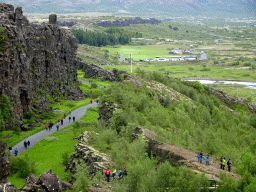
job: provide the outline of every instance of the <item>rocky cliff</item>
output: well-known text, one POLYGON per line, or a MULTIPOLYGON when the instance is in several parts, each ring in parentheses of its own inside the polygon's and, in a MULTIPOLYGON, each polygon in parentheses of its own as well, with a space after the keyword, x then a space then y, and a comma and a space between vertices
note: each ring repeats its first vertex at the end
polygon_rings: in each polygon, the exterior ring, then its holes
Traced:
POLYGON ((71 99, 77 98, 81 99, 83 95, 82 91, 78 88, 77 75, 77 63, 76 59, 77 46, 76 39, 70 30, 62 29, 56 25, 57 16, 53 14, 49 16, 49 23, 45 23, 38 25, 29 25, 29 22, 23 14, 21 7, 16 7, 15 12, 12 5, 2 3, 0 6, 0 88, 0 95, 4 94, 8 96, 11 102, 10 105, 11 116, 15 119, 22 120, 22 116, 27 112, 32 110, 32 107, 46 108, 45 101, 42 97, 47 93, 51 96, 56 97, 65 96, 71 99))
POLYGON ((7 181, 8 180, 7 177, 10 173, 10 163, 9 163, 7 155, 5 150, 7 146, 7 144, 2 142, 1 140, 0 142, 0 183, 3 182, 3 183, 7 181))

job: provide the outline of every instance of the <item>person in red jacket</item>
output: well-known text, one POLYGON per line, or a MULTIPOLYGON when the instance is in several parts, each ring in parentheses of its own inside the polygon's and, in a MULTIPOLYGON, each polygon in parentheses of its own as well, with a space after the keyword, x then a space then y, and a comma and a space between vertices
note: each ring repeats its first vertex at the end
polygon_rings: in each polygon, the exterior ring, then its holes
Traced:
POLYGON ((107 170, 106 169, 105 174, 107 178, 107 182, 111 181, 110 180, 110 175, 111 173, 108 167, 107 170))

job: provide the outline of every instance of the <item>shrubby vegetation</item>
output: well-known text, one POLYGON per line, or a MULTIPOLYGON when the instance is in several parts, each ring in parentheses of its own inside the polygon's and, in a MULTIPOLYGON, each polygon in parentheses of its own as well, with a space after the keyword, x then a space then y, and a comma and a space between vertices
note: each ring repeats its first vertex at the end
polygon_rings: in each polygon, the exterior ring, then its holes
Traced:
POLYGON ((11 116, 10 114, 10 110, 9 108, 10 102, 9 98, 5 95, 1 95, 0 98, 0 132, 1 132, 5 130, 5 122, 9 120, 10 120, 11 116))
POLYGON ((128 44, 131 40, 132 37, 142 37, 142 34, 138 33, 139 32, 134 32, 127 30, 121 29, 117 27, 109 27, 109 28, 104 31, 104 32, 84 31, 80 29, 73 29, 73 32, 78 41, 79 44, 87 44, 92 46, 96 46, 101 47, 99 46, 113 45, 122 44, 120 45, 128 44))

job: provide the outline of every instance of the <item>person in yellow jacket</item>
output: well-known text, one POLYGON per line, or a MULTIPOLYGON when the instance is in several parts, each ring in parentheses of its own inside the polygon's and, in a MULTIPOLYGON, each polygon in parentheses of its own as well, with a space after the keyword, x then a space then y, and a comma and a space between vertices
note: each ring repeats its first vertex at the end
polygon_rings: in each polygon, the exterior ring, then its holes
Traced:
POLYGON ((226 163, 225 156, 222 161, 222 169, 225 170, 225 165, 226 163))

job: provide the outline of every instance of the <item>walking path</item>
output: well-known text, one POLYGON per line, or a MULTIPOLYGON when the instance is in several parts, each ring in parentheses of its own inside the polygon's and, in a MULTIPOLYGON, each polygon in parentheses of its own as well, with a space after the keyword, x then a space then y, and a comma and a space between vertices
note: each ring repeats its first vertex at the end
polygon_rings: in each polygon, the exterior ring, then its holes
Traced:
MULTIPOLYGON (((56 132, 57 132, 56 124, 55 124, 50 131, 45 129, 33 135, 32 135, 25 139, 20 142, 14 146, 13 145, 11 155, 14 156, 14 151, 17 147, 18 152, 18 156, 19 155, 29 149, 25 149, 24 145, 24 141, 30 141, 30 148, 37 144, 38 143, 44 138, 56 132)), ((75 121, 77 121, 81 119, 86 113, 88 108, 92 107, 96 107, 98 104, 95 102, 91 103, 93 104, 86 105, 75 110, 71 112, 71 115, 69 115, 64 119, 63 120, 63 125, 60 124, 59 126, 59 130, 60 130, 68 126, 73 123, 73 117, 75 117, 75 121), (70 123, 69 121, 69 117, 71 117, 70 123)), ((90 85, 90 83, 86 81, 78 79, 83 82, 90 85)), ((104 86, 99 86, 102 87, 104 86)))
MULTIPOLYGON (((80 81, 85 84, 90 85, 91 85, 91 83, 87 81, 81 80, 83 79, 77 79, 80 81)), ((98 88, 106 88, 104 86, 98 85, 98 88)))

